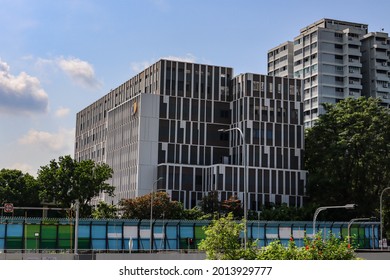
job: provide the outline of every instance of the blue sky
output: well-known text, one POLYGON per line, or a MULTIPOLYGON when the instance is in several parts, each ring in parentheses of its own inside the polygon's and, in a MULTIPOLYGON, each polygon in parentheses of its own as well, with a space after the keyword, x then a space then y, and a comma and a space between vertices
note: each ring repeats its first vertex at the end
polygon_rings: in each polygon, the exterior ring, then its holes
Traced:
POLYGON ((234 67, 235 74, 246 72, 266 74, 266 54, 268 50, 298 35, 300 29, 322 18, 330 18, 369 24, 369 31, 390 31, 390 21, 388 15, 390 8, 389 0, 379 1, 309 1, 202 0, 79 0, 0 0, 0 168, 14 168, 35 175, 39 168, 62 155, 73 155, 75 118, 76 113, 160 58, 172 58, 189 60, 194 62, 234 67))

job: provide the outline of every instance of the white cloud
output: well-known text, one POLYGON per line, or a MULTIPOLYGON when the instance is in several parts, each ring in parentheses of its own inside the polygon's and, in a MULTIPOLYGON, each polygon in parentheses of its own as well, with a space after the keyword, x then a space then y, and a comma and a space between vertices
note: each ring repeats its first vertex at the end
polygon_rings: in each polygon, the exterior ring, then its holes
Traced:
POLYGON ((9 166, 8 169, 14 169, 19 170, 25 173, 29 173, 31 175, 35 175, 36 171, 31 165, 24 163, 17 162, 9 166))
POLYGON ((18 142, 21 144, 26 145, 34 146, 39 148, 56 152, 63 152, 66 154, 71 154, 73 151, 74 137, 75 129, 65 129, 61 128, 58 132, 53 133, 45 131, 40 131, 32 129, 25 135, 20 138, 18 142))
MULTIPOLYGON (((62 57, 56 60, 58 67, 63 71, 77 84, 87 88, 99 88, 102 84, 96 79, 93 66, 89 63, 85 61, 81 60, 77 58, 68 58, 66 59, 62 57)), ((47 62, 47 60, 43 60, 40 62, 47 62)))
MULTIPOLYGON (((130 67, 133 73, 136 74, 140 73, 151 65, 157 61, 155 60, 151 61, 134 62, 130 63, 130 67)), ((198 60, 197 59, 193 54, 189 53, 184 56, 168 56, 160 58, 163 59, 175 61, 180 61, 185 62, 194 63, 198 60)))
POLYGON ((141 72, 148 67, 153 63, 155 62, 144 61, 142 62, 134 62, 130 63, 130 66, 133 73, 137 73, 141 72))
POLYGON ((39 80, 35 77, 30 76, 26 73, 22 72, 17 76, 12 75, 10 72, 10 68, 8 64, 0 59, 0 112, 14 114, 25 113, 29 114, 34 113, 45 113, 48 109, 48 96, 41 86, 39 80))
POLYGON ((197 59, 193 54, 189 53, 184 56, 169 56, 163 57, 163 59, 177 61, 187 62, 191 63, 195 63, 197 60, 197 59))
POLYGON ((70 110, 69 108, 67 108, 61 107, 57 109, 55 113, 55 116, 60 118, 63 117, 67 116, 69 114, 70 110))

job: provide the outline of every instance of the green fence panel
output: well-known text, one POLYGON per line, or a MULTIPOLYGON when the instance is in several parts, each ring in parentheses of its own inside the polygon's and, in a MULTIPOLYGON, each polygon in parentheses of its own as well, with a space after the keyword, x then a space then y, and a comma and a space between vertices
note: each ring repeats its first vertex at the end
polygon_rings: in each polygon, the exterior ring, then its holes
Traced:
POLYGON ((59 225, 58 228, 58 247, 61 249, 73 249, 74 247, 74 226, 72 225, 59 225))
POLYGON ((78 248, 81 249, 90 249, 90 239, 88 238, 78 238, 78 248))
POLYGON ((8 237, 6 241, 6 249, 23 249, 23 239, 20 237, 8 237))

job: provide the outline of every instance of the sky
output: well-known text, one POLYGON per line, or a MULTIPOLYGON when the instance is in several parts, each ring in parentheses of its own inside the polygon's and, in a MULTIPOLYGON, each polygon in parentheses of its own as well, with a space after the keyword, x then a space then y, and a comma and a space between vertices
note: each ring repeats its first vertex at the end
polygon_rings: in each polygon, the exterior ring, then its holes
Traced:
POLYGON ((84 108, 161 58, 168 58, 215 65, 233 67, 235 74, 248 72, 266 74, 266 59, 268 50, 299 35, 299 29, 323 18, 328 18, 369 24, 369 31, 390 32, 390 21, 388 16, 390 5, 389 0, 367 1, 358 0, 348 1, 281 0, 275 1, 245 0, 51 0, 0 0, 0 168, 18 169, 35 176, 40 167, 61 156, 74 154, 74 141, 76 114, 84 108))

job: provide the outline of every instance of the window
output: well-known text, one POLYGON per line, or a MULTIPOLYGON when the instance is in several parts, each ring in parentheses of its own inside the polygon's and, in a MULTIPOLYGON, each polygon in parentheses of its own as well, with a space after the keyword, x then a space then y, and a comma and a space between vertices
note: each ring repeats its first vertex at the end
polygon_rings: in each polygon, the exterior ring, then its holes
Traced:
POLYGON ((335 49, 343 49, 343 46, 340 44, 335 44, 335 49))
POLYGON ((294 45, 297 45, 301 43, 301 39, 298 39, 294 41, 294 45))

